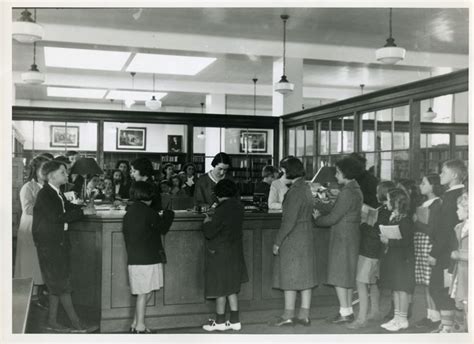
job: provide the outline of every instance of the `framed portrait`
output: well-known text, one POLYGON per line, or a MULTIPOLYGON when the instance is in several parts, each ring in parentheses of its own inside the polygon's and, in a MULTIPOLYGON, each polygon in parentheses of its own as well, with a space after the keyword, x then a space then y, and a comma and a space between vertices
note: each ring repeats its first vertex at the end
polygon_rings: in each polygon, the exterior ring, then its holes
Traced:
POLYGON ((122 128, 117 128, 117 144, 116 146, 117 150, 146 150, 146 128, 142 127, 128 127, 124 129, 122 128))
POLYGON ((240 152, 245 153, 267 153, 267 132, 263 131, 250 131, 242 130, 240 133, 240 152))
POLYGON ((180 153, 183 151, 182 142, 182 136, 176 135, 168 135, 168 152, 171 153, 180 153))
POLYGON ((66 126, 50 125, 50 147, 66 147, 64 146, 70 147, 79 148, 79 126, 66 126))

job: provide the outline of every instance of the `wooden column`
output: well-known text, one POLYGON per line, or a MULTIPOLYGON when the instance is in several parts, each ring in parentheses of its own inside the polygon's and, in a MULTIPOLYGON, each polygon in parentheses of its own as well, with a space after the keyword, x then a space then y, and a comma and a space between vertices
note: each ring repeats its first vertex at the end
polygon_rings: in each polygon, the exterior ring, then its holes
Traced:
POLYGON ((409 104, 409 113, 410 117, 409 124, 409 140, 410 144, 409 151, 409 174, 411 179, 418 180, 420 177, 420 172, 421 150, 420 146, 421 124, 421 120, 420 101, 416 100, 410 99, 409 104))
POLYGON ((193 137, 194 139, 194 125, 192 124, 188 124, 187 127, 187 143, 186 152, 187 150, 186 161, 189 162, 193 162, 194 146, 193 137))
POLYGON ((319 167, 318 162, 319 142, 319 126, 317 121, 313 119, 313 174, 314 174, 318 171, 319 167))
POLYGON ((104 163, 104 121, 100 119, 97 123, 97 162, 99 166, 103 167, 104 163))
POLYGON ((362 117, 359 113, 355 112, 353 113, 354 119, 353 123, 354 137, 354 152, 360 153, 359 152, 361 151, 361 147, 362 127, 362 117))

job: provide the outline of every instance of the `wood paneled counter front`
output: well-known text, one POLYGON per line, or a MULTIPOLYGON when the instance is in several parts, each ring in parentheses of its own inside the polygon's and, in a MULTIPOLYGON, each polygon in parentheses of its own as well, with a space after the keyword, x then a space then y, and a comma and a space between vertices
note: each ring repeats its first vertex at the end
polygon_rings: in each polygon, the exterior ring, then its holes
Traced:
MULTIPOLYGON (((135 297, 131 296, 128 279, 126 250, 122 234, 122 219, 125 211, 101 211, 95 216, 87 216, 84 220, 70 225, 70 235, 72 247, 71 263, 72 267, 73 299, 75 304, 86 308, 100 319, 101 332, 122 332, 128 330, 134 313, 135 297)), ((154 293, 146 311, 147 325, 151 328, 193 327, 203 324, 214 311, 214 301, 204 299, 204 239, 201 229, 204 215, 179 210, 170 231, 165 237, 164 243, 168 261, 164 266, 164 288, 154 293)), ((272 250, 273 238, 280 225, 281 213, 246 213, 244 224, 244 253, 250 281, 244 284, 239 295, 242 322, 262 321, 263 312, 273 309, 278 310, 283 308, 283 295, 281 291, 272 289, 272 250)), ((321 277, 326 273, 328 230, 315 228, 318 253, 318 272, 321 277)), ((313 306, 335 304, 334 292, 331 288, 319 287, 314 292, 313 306)))

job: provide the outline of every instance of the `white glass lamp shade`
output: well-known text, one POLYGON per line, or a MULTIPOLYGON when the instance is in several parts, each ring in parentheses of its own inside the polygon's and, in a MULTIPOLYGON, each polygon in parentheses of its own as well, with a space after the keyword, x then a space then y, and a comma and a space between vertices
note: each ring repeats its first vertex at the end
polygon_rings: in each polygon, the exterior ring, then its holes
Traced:
POLYGON ((21 43, 30 43, 30 44, 43 39, 44 35, 44 30, 42 26, 34 22, 22 21, 15 21, 12 25, 12 37, 16 40, 21 43))
POLYGON ((401 61, 405 58, 406 50, 403 48, 395 46, 386 46, 376 50, 376 60, 383 64, 395 64, 401 61))
POLYGON ((151 96, 153 97, 145 102, 146 107, 152 110, 157 110, 162 107, 162 102, 156 99, 155 96, 151 96))
POLYGON ((21 78, 24 83, 31 84, 35 85, 44 83, 45 79, 45 78, 44 74, 40 72, 35 64, 33 64, 30 69, 30 70, 21 74, 21 78))
POLYGON ((284 95, 291 93, 294 89, 294 84, 290 83, 285 75, 283 75, 278 83, 275 83, 274 87, 274 91, 284 95))
POLYGON ((423 118, 426 120, 433 120, 437 115, 437 113, 432 110, 432 107, 428 107, 430 108, 423 114, 423 118))

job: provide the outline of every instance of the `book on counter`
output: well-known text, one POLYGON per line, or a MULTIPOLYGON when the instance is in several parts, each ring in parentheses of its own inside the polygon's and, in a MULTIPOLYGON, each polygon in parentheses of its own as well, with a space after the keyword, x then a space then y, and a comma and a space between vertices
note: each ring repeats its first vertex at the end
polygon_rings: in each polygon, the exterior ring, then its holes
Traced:
POLYGON ((379 210, 368 205, 364 203, 362 206, 361 211, 361 223, 366 223, 370 226, 374 226, 378 219, 378 214, 379 210))
POLYGON ((402 239, 402 238, 399 227, 398 225, 380 225, 380 229, 382 234, 389 239, 399 240, 402 239))
POLYGON ((422 223, 424 224, 428 224, 429 220, 429 216, 430 212, 428 207, 417 207, 416 211, 416 215, 417 221, 422 223))

